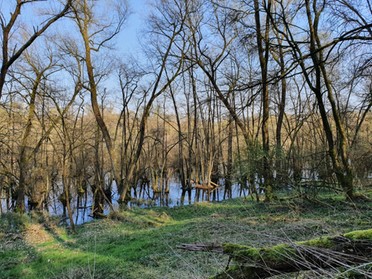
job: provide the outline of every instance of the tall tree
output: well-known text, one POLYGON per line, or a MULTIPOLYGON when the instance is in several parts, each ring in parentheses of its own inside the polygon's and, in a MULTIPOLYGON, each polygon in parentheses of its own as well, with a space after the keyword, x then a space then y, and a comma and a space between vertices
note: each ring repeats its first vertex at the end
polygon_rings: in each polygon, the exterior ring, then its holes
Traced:
POLYGON ((169 0, 165 1, 160 1, 156 7, 154 13, 150 15, 150 34, 157 36, 158 44, 154 44, 155 51, 148 49, 151 54, 155 64, 155 68, 153 72, 154 80, 149 88, 145 92, 144 98, 149 98, 144 106, 139 128, 139 134, 137 146, 132 164, 129 168, 128 175, 119 189, 119 203, 123 205, 127 204, 127 195, 133 181, 133 174, 141 155, 145 137, 147 123, 153 104, 158 97, 166 91, 169 86, 179 75, 183 69, 183 61, 176 56, 176 61, 172 60, 174 51, 179 49, 183 50, 185 43, 177 40, 178 36, 183 30, 185 22, 185 16, 182 8, 182 4, 175 0, 169 0))
POLYGON ((256 32, 256 37, 258 52, 259 62, 261 70, 261 88, 262 92, 261 97, 263 114, 262 115, 262 126, 261 130, 263 151, 264 152, 263 159, 263 169, 265 170, 263 174, 265 195, 267 201, 271 200, 273 195, 272 182, 272 169, 270 156, 269 125, 269 118, 270 114, 269 107, 269 87, 268 68, 270 49, 270 43, 269 39, 270 31, 270 17, 272 4, 272 0, 263 1, 263 6, 265 17, 265 26, 263 30, 261 24, 261 9, 259 0, 254 0, 254 8, 256 32))
POLYGON ((112 13, 103 15, 102 19, 96 14, 103 9, 107 8, 104 1, 97 3, 96 1, 84 0, 78 0, 73 3, 72 8, 74 16, 73 18, 78 28, 81 38, 83 46, 83 51, 81 55, 85 63, 85 67, 88 78, 88 83, 86 87, 90 94, 91 105, 97 124, 101 131, 107 149, 111 167, 111 171, 118 186, 121 181, 118 170, 115 164, 114 143, 111 136, 105 121, 102 115, 98 101, 98 85, 96 69, 94 63, 93 54, 97 53, 111 41, 119 32, 126 18, 127 14, 128 8, 125 2, 118 1, 113 7, 112 13))
MULTIPOLYGON (((369 38, 365 36, 365 31, 369 30, 371 23, 364 22, 359 26, 333 34, 334 38, 325 37, 321 29, 324 25, 324 18, 327 14, 328 1, 306 0, 302 6, 297 6, 296 2, 286 7, 283 1, 277 1, 281 7, 281 16, 283 20, 285 31, 283 32, 276 28, 283 36, 291 48, 295 63, 301 69, 301 73, 306 81, 307 84, 316 97, 317 103, 328 145, 328 153, 331 159, 333 170, 339 183, 343 189, 347 198, 353 198, 354 194, 353 176, 353 171, 349 155, 349 146, 344 124, 341 118, 341 112, 337 105, 335 87, 333 86, 329 64, 338 59, 330 60, 336 56, 341 57, 335 51, 337 45, 348 41, 365 40, 369 38), (289 18, 288 9, 292 8, 298 11, 298 7, 306 14, 306 27, 307 39, 305 44, 297 37, 296 32, 302 28, 291 23, 294 18, 289 18), (329 106, 331 115, 328 112, 328 106, 329 106), (334 124, 335 129, 331 128, 334 124)), ((339 4, 352 3, 350 2, 340 1, 339 4)), ((298 15, 295 11, 294 15, 298 15)))

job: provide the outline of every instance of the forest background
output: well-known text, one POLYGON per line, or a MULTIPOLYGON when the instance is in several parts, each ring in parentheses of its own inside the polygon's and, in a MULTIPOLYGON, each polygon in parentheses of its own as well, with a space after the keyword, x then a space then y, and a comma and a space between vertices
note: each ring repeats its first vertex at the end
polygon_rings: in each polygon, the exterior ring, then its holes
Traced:
POLYGON ((191 196, 193 189, 201 190, 206 198, 215 198, 215 183, 223 187, 223 198, 231 197, 233 186, 245 190, 256 200, 272 201, 283 191, 300 194, 315 194, 324 189, 352 200, 358 198, 356 190, 364 191, 371 186, 372 154, 371 124, 372 88, 371 70, 372 2, 351 0, 271 0, 261 1, 165 0, 144 4, 141 11, 144 24, 139 35, 139 43, 134 43, 133 34, 126 36, 126 26, 140 19, 132 14, 131 3, 117 0, 98 1, 80 0, 56 1, 1 1, 2 63, 0 81, 0 189, 2 212, 49 209, 53 203, 60 203, 73 226, 73 212, 91 195, 92 213, 95 217, 103 216, 105 204, 115 211, 114 200, 123 208, 150 191, 152 197, 167 196, 171 179, 177 180, 182 191, 180 202, 191 196), (135 49, 130 55, 125 49, 135 49))

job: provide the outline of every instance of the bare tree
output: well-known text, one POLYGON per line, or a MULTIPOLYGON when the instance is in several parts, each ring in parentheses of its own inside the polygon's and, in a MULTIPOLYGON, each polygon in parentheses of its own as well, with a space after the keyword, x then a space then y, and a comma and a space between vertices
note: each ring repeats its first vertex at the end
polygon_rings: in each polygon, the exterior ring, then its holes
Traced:
POLYGON ((142 152, 142 148, 144 143, 147 121, 149 117, 152 106, 157 97, 164 93, 171 83, 176 79, 183 69, 181 60, 176 57, 177 61, 172 61, 173 53, 174 49, 184 48, 184 42, 177 41, 177 37, 183 30, 185 19, 181 5, 176 1, 163 1, 157 5, 156 11, 150 18, 152 34, 160 37, 159 44, 155 44, 155 53, 152 53, 153 57, 156 57, 155 64, 156 69, 153 74, 155 78, 149 89, 145 91, 144 97, 148 98, 147 102, 144 106, 139 128, 139 135, 138 142, 133 162, 129 169, 128 174, 119 192, 119 203, 125 205, 127 201, 127 193, 131 186, 134 170, 142 152))
MULTIPOLYGON (((329 3, 326 1, 306 0, 304 6, 298 6, 294 3, 287 8, 283 1, 275 1, 282 7, 280 12, 284 27, 284 32, 280 30, 276 27, 276 30, 281 33, 291 48, 295 64, 299 66, 307 84, 316 97, 321 118, 327 141, 329 155, 331 159, 334 172, 347 197, 352 199, 354 194, 352 165, 349 156, 349 149, 345 126, 341 118, 340 111, 337 105, 337 99, 331 76, 329 65, 333 56, 338 54, 333 52, 339 44, 347 41, 366 40, 369 36, 364 34, 370 29, 370 23, 362 21, 361 25, 336 34, 334 39, 323 38, 321 34, 320 27, 323 22, 323 15, 326 15, 326 11, 329 3), (301 7, 301 11, 305 13, 307 17, 307 39, 305 44, 298 39, 295 33, 300 27, 291 23, 294 18, 288 18, 287 10, 292 7, 294 9, 301 7), (332 122, 335 125, 336 131, 332 130, 332 122), (329 114, 326 106, 330 107, 331 117, 329 114)), ((342 1, 337 3, 343 5, 352 3, 342 1)))
POLYGON ((90 93, 91 104, 95 118, 104 138, 110 161, 111 169, 114 178, 117 184, 119 184, 121 180, 119 173, 115 165, 114 150, 114 144, 107 126, 102 115, 98 101, 98 83, 92 55, 100 51, 102 47, 104 47, 119 33, 128 13, 128 8, 126 2, 118 1, 114 7, 115 18, 113 22, 111 14, 97 14, 100 9, 102 11, 104 3, 96 3, 95 1, 83 0, 73 2, 72 9, 74 16, 73 18, 78 28, 83 44, 83 52, 80 54, 85 63, 88 79, 88 83, 86 88, 90 93))
POLYGON ((7 16, 0 12, 0 22, 2 34, 2 63, 0 73, 0 100, 3 93, 3 88, 6 81, 6 77, 9 69, 14 63, 31 44, 39 37, 54 23, 58 20, 63 17, 68 13, 71 4, 73 0, 66 0, 61 10, 36 27, 33 27, 33 33, 23 42, 18 47, 17 42, 11 42, 15 39, 12 36, 12 32, 15 27, 20 15, 24 5, 30 5, 30 3, 34 3, 41 2, 40 0, 16 0, 14 8, 10 15, 10 17, 7 21, 7 16))
MULTIPOLYGON (((33 157, 33 152, 31 152, 32 148, 30 144, 30 138, 34 120, 36 113, 36 102, 38 94, 40 90, 41 84, 43 79, 53 72, 52 68, 56 65, 51 55, 48 62, 45 66, 38 64, 41 61, 34 61, 29 52, 26 56, 26 60, 31 70, 35 77, 31 77, 31 87, 30 89, 26 87, 26 92, 29 92, 27 97, 28 101, 28 114, 23 134, 20 145, 19 161, 19 181, 17 191, 17 211, 21 212, 25 212, 25 196, 26 186, 31 182, 26 180, 29 176, 30 168, 30 163, 33 157)), ((24 83, 20 80, 20 84, 24 83)), ((27 86, 27 83, 23 84, 27 86)))

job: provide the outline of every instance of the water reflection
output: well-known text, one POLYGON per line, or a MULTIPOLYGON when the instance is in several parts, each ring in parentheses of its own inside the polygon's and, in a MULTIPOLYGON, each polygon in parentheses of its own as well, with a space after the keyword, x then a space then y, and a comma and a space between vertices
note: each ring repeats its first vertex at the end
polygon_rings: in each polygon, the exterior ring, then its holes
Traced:
MULTIPOLYGON (((131 188, 131 200, 128 204, 128 208, 135 207, 145 208, 154 207, 173 207, 182 205, 182 188, 180 183, 174 179, 169 182, 169 191, 154 192, 150 186, 143 188, 143 186, 138 185, 135 189, 131 188)), ((84 193, 80 193, 71 199, 71 208, 73 212, 73 219, 76 224, 81 224, 93 220, 93 192, 88 188, 84 193)), ((184 201, 184 205, 192 204, 196 202, 209 200, 210 201, 222 201, 224 198, 225 187, 221 186, 212 191, 196 191, 195 188, 192 189, 190 199, 186 193, 184 201)), ((43 210, 53 216, 61 216, 60 224, 69 225, 69 220, 67 216, 66 210, 59 198, 60 193, 51 193, 48 199, 48 206, 43 210)), ((232 187, 231 198, 234 198, 248 195, 247 187, 241 187, 237 184, 233 184, 232 187)), ((115 210, 119 208, 118 199, 119 198, 117 189, 115 183, 112 183, 112 195, 111 197, 112 205, 115 210)), ((4 213, 8 211, 6 199, 2 198, 1 201, 1 212, 4 213)), ((104 215, 110 214, 110 206, 106 204, 104 210, 104 215)))

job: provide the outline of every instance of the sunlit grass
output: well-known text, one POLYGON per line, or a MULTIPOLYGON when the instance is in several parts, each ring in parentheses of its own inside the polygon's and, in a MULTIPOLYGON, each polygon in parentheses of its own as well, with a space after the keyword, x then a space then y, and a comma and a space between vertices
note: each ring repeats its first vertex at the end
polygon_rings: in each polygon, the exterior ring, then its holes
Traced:
POLYGON ((271 245, 287 241, 300 241, 324 235, 333 235, 353 230, 370 228, 372 217, 372 203, 364 202, 357 205, 326 197, 317 203, 289 200, 270 203, 257 203, 244 199, 239 199, 216 203, 199 203, 194 205, 174 208, 132 209, 125 212, 113 213, 108 219, 91 222, 78 227, 75 235, 63 228, 54 225, 46 226, 34 222, 27 217, 18 217, 14 219, 4 215, 0 220, 0 278, 180 278, 206 278, 224 269, 227 263, 227 256, 217 254, 185 252, 176 248, 178 244, 199 242, 232 243, 259 246, 271 245), (31 238, 25 235, 33 234, 31 238))

